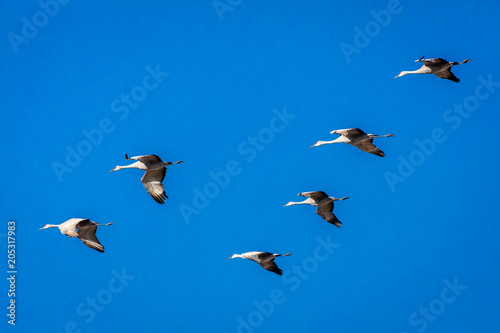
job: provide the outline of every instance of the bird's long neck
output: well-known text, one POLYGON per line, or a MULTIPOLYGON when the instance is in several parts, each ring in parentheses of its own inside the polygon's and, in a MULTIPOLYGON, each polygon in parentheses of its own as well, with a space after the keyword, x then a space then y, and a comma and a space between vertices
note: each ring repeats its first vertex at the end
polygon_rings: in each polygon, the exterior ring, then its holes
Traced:
POLYGON ((123 166, 118 166, 117 165, 116 170, 132 168, 136 168, 140 169, 140 166, 139 165, 143 163, 139 161, 138 161, 136 162, 135 162, 129 165, 123 166))
POLYGON ((404 76, 410 74, 424 74, 428 73, 428 72, 424 66, 419 69, 412 71, 402 71, 399 76, 404 76))
POLYGON ((59 225, 48 224, 43 228, 48 228, 59 227, 59 225))
POLYGON ((311 202, 310 198, 307 198, 306 200, 299 202, 290 202, 285 205, 287 206, 295 205, 304 204, 311 204, 311 202))
POLYGON ((318 146, 322 145, 329 144, 341 143, 345 141, 344 137, 340 137, 330 141, 319 141, 314 145, 318 146))

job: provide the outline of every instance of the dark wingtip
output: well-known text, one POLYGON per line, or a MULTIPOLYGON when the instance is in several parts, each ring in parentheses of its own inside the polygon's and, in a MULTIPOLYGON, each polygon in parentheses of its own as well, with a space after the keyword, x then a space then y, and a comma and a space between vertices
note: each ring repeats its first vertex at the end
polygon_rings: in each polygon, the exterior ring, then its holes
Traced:
POLYGON ((126 153, 125 156, 126 160, 129 160, 128 155, 126 153))

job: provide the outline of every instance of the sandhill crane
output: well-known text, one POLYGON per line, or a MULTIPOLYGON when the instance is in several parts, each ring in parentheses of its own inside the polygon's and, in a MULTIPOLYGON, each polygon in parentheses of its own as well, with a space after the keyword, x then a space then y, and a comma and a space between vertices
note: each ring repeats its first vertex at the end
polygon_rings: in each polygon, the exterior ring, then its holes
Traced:
POLYGON ((146 171, 141 180, 146 190, 155 201, 161 204, 163 204, 168 197, 165 192, 162 182, 165 177, 167 167, 173 164, 181 163, 184 161, 170 162, 164 162, 156 155, 147 155, 130 157, 130 159, 126 153, 126 160, 132 159, 138 161, 127 166, 117 166, 109 172, 127 168, 135 168, 146 171))
POLYGON ((457 65, 463 64, 469 62, 471 59, 467 59, 461 62, 449 62, 441 58, 424 59, 424 56, 418 60, 415 60, 415 62, 423 62, 424 64, 420 69, 413 71, 403 71, 398 74, 395 78, 403 76, 409 74, 434 74, 441 78, 450 80, 458 83, 460 81, 451 71, 451 67, 457 65))
POLYGON ((336 201, 348 199, 348 197, 338 198, 333 197, 329 197, 325 192, 321 191, 313 191, 309 192, 303 192, 298 194, 298 196, 302 196, 307 198, 306 200, 299 202, 289 202, 283 206, 289 206, 301 204, 307 204, 318 207, 316 213, 322 217, 326 221, 340 228, 342 223, 338 219, 333 213, 334 201, 336 201))
POLYGON ((332 134, 337 134, 341 136, 336 139, 331 141, 318 141, 313 145, 308 148, 310 148, 327 144, 342 143, 346 143, 354 146, 364 151, 381 157, 385 156, 384 152, 377 148, 373 143, 373 138, 382 137, 391 137, 395 135, 391 134, 381 135, 368 134, 358 128, 352 128, 350 129, 346 129, 334 130, 329 133, 332 134))
POLYGON ((265 269, 275 273, 279 275, 283 274, 281 268, 280 270, 274 261, 275 257, 283 256, 287 256, 291 255, 290 253, 282 254, 274 254, 267 252, 251 251, 253 252, 248 252, 240 254, 234 254, 228 259, 239 258, 247 259, 252 260, 256 262, 265 269))
POLYGON ((75 237, 79 238, 85 245, 100 252, 104 252, 104 247, 100 243, 95 234, 97 230, 97 225, 112 225, 113 223, 102 224, 91 221, 88 219, 72 218, 58 225, 47 224, 39 230, 57 227, 60 229, 61 233, 68 236, 72 238, 75 237))

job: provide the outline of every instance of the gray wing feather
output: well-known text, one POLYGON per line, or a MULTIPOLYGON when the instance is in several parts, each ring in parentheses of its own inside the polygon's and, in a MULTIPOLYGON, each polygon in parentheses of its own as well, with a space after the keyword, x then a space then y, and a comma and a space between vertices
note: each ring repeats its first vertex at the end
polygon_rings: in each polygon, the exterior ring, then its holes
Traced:
POLYGON ((432 66, 441 65, 445 63, 447 63, 449 62, 441 58, 431 58, 429 59, 422 59, 422 63, 423 62, 428 66, 432 66))
POLYGON ((447 70, 436 73, 435 74, 436 76, 444 79, 448 79, 450 80, 458 83, 460 80, 449 70, 451 69, 447 69, 447 70))
POLYGON ((364 141, 354 146, 364 151, 378 156, 383 157, 385 156, 384 152, 377 147, 373 144, 373 138, 369 139, 371 140, 364 141))
POLYGON ((77 224, 78 232, 77 230, 78 237, 85 245, 100 252, 104 252, 104 247, 100 243, 95 234, 97 230, 97 225, 93 222, 87 219, 77 224))
POLYGON ((338 219, 333 212, 334 204, 335 203, 331 202, 330 203, 322 205, 317 207, 316 213, 321 216, 324 220, 340 228, 341 227, 341 223, 338 219))
POLYGON ((281 276, 283 273, 281 269, 279 269, 275 262, 272 260, 270 260, 259 264, 265 269, 275 273, 281 276))
POLYGON ((301 196, 311 198, 317 202, 319 202, 326 198, 328 198, 328 196, 325 192, 321 191, 313 191, 309 192, 303 192, 299 194, 301 196))
POLYGON ((161 204, 164 204, 166 198, 168 198, 164 190, 162 182, 164 180, 166 172, 165 166, 164 168, 147 171, 141 179, 141 181, 146 189, 146 190, 155 201, 161 204))
POLYGON ((361 135, 366 134, 365 132, 358 128, 350 128, 352 129, 338 130, 337 129, 337 134, 339 134, 343 136, 357 136, 361 135))

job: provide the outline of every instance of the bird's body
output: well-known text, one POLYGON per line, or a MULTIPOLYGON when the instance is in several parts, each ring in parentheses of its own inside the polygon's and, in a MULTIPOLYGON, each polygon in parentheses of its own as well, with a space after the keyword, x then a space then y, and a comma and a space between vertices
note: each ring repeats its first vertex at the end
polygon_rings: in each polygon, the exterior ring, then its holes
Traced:
POLYGON ((168 197, 165 192, 162 182, 165 177, 167 167, 173 164, 181 163, 184 161, 170 162, 164 162, 156 155, 148 155, 129 157, 125 155, 127 160, 133 159, 138 161, 126 166, 116 166, 112 171, 128 168, 135 168, 146 171, 141 180, 146 190, 155 201, 161 204, 163 204, 168 197))
POLYGON ((366 133, 358 128, 352 128, 348 129, 333 130, 329 134, 337 134, 341 136, 336 139, 331 141, 318 141, 313 145, 309 148, 323 145, 327 144, 342 143, 346 143, 356 147, 364 151, 381 157, 385 156, 384 152, 377 148, 373 143, 373 139, 377 137, 389 137, 394 136, 393 134, 381 135, 377 135, 366 133))
POLYGON ((58 225, 47 224, 38 230, 51 228, 58 227, 61 233, 72 238, 75 237, 79 238, 85 245, 100 252, 104 252, 104 247, 100 243, 95 234, 97 230, 97 225, 110 225, 114 223, 101 224, 91 221, 88 219, 72 218, 58 225))
POLYGON ((283 206, 288 206, 302 204, 307 204, 318 207, 316 213, 322 217, 326 221, 340 228, 342 223, 338 219, 333 212, 334 205, 334 201, 336 201, 348 199, 348 197, 338 198, 333 197, 329 197, 325 192, 321 191, 313 191, 309 192, 302 192, 297 195, 302 196, 308 198, 303 201, 299 202, 290 202, 283 206))
POLYGON ((451 71, 451 67, 469 62, 471 59, 467 59, 461 62, 449 62, 441 58, 437 58, 425 59, 424 57, 414 62, 422 62, 424 63, 420 69, 413 71, 403 71, 398 74, 395 78, 410 74, 434 74, 441 78, 450 80, 458 83, 460 81, 451 71))
POLYGON ((275 273, 279 275, 283 274, 281 268, 280 270, 274 261, 275 257, 284 256, 288 256, 292 254, 288 253, 284 254, 279 254, 275 253, 275 254, 267 252, 252 251, 240 254, 234 254, 228 259, 239 258, 248 259, 256 262, 265 269, 275 273))

